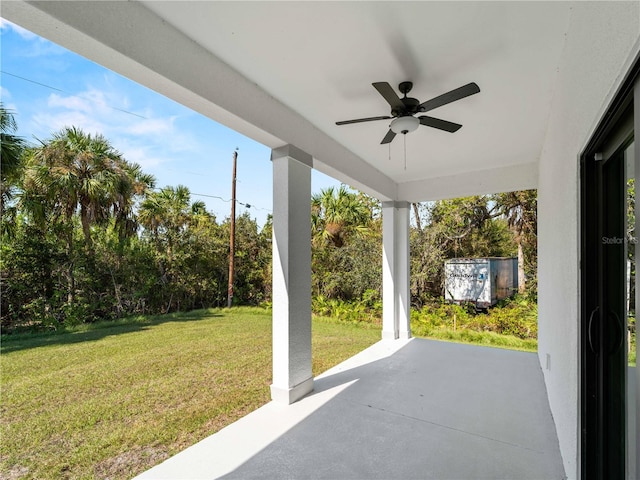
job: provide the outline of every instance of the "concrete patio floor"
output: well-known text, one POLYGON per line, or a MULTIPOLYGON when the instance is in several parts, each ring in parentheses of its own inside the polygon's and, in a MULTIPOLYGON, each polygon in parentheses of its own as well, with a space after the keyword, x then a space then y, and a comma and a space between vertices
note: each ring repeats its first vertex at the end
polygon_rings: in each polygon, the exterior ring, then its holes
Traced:
POLYGON ((565 479, 555 427, 551 416, 542 375, 536 354, 419 339, 380 342, 316 378, 315 392, 289 407, 271 402, 231 425, 137 477, 141 479, 244 479, 248 478, 281 479, 565 479))

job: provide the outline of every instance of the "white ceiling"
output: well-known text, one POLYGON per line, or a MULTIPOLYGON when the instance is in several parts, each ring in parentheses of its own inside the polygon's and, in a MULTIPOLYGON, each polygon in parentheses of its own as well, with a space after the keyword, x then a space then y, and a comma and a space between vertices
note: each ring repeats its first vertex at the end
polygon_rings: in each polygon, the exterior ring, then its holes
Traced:
POLYGON ((461 172, 536 162, 542 147, 555 79, 568 21, 567 3, 468 2, 195 2, 186 9, 183 2, 144 1, 146 6, 235 69, 396 182, 457 174, 461 172), (370 83, 387 80, 394 88, 403 80, 414 81, 411 95, 423 101, 472 81, 480 85, 481 93, 431 111, 430 115, 463 124, 463 129, 453 134, 425 127, 407 136, 407 170, 404 170, 404 138, 396 137, 391 148, 379 144, 388 129, 388 120, 336 127, 335 121, 389 114, 390 108, 370 83))
POLYGON ((95 2, 89 9, 76 2, 34 2, 38 10, 47 12, 46 18, 38 20, 32 8, 2 7, 9 19, 81 53, 202 112, 270 146, 291 142, 314 156, 320 169, 387 197, 401 199, 402 185, 412 183, 412 200, 428 199, 430 194, 420 187, 440 178, 465 174, 472 180, 476 172, 520 168, 531 177, 543 147, 554 91, 554 81, 559 70, 572 3, 556 2, 185 2, 142 0, 145 10, 128 3, 95 2), (422 102, 472 81, 479 85, 481 93, 431 111, 428 115, 463 124, 462 129, 452 134, 422 126, 405 137, 397 136, 390 146, 379 144, 388 129, 388 120, 336 127, 335 121, 389 114, 390 108, 370 83, 387 81, 396 89, 399 82, 407 80, 415 83, 411 95, 422 102), (189 72, 153 80, 146 70, 157 72, 170 62, 189 72), (99 41, 95 45, 64 32, 68 25, 99 41), (170 41, 177 45, 174 28, 193 41, 171 49, 170 41), (122 57, 144 63, 145 71, 127 66, 122 57), (225 64, 242 77, 218 75, 225 64), (198 79, 186 77, 210 76, 210 85, 198 84, 198 79), (197 93, 199 103, 188 99, 184 89, 197 93), (65 24, 46 27, 53 15, 65 24), (160 50, 168 58, 146 61, 141 58, 157 57, 160 50), (168 79, 181 85, 179 89, 166 85, 168 79), (218 105, 219 109, 202 105, 202 100, 218 105), (208 72, 204 63, 213 65, 208 72))

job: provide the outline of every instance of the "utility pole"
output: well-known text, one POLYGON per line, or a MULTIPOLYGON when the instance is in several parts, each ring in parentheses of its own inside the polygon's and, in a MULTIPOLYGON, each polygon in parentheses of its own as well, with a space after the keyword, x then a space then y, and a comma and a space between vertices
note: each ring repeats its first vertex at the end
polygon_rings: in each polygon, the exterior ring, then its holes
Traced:
POLYGON ((237 149, 233 153, 232 185, 231 211, 230 226, 230 242, 229 265, 228 293, 227 304, 228 309, 232 306, 233 296, 233 282, 234 274, 235 252, 235 217, 236 195, 236 176, 237 154, 237 149))

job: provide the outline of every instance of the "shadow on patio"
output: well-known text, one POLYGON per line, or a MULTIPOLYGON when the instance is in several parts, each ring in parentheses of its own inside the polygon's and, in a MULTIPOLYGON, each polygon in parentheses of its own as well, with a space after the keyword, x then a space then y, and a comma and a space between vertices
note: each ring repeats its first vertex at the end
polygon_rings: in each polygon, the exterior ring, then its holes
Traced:
POLYGON ((290 406, 271 403, 143 474, 139 478, 238 478, 411 479, 565 479, 554 423, 551 416, 542 375, 536 354, 419 339, 407 341, 381 341, 315 379, 315 393, 290 406))

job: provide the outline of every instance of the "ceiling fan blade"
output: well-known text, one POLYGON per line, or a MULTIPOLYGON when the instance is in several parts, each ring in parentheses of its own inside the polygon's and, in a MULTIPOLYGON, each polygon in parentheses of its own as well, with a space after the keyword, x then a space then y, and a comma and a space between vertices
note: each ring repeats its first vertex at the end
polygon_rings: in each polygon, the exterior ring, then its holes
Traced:
POLYGON ((398 96, 389 83, 385 82, 376 82, 372 84, 375 89, 380 93, 393 109, 404 109, 405 105, 398 96))
POLYGON ((426 116, 418 117, 420 121, 420 124, 438 129, 452 133, 453 133, 460 129, 462 125, 432 117, 426 116))
POLYGON ((425 112, 466 97, 480 92, 478 85, 473 82, 448 92, 425 102, 420 105, 418 111, 425 112))
POLYGON ((394 117, 388 116, 379 116, 377 117, 371 117, 358 119, 342 121, 336 122, 336 125, 341 125, 357 123, 373 121, 379 120, 390 119, 394 117))
POLYGON ((396 134, 396 133, 391 130, 390 129, 381 142, 381 144, 387 144, 389 143, 395 138, 396 134))

